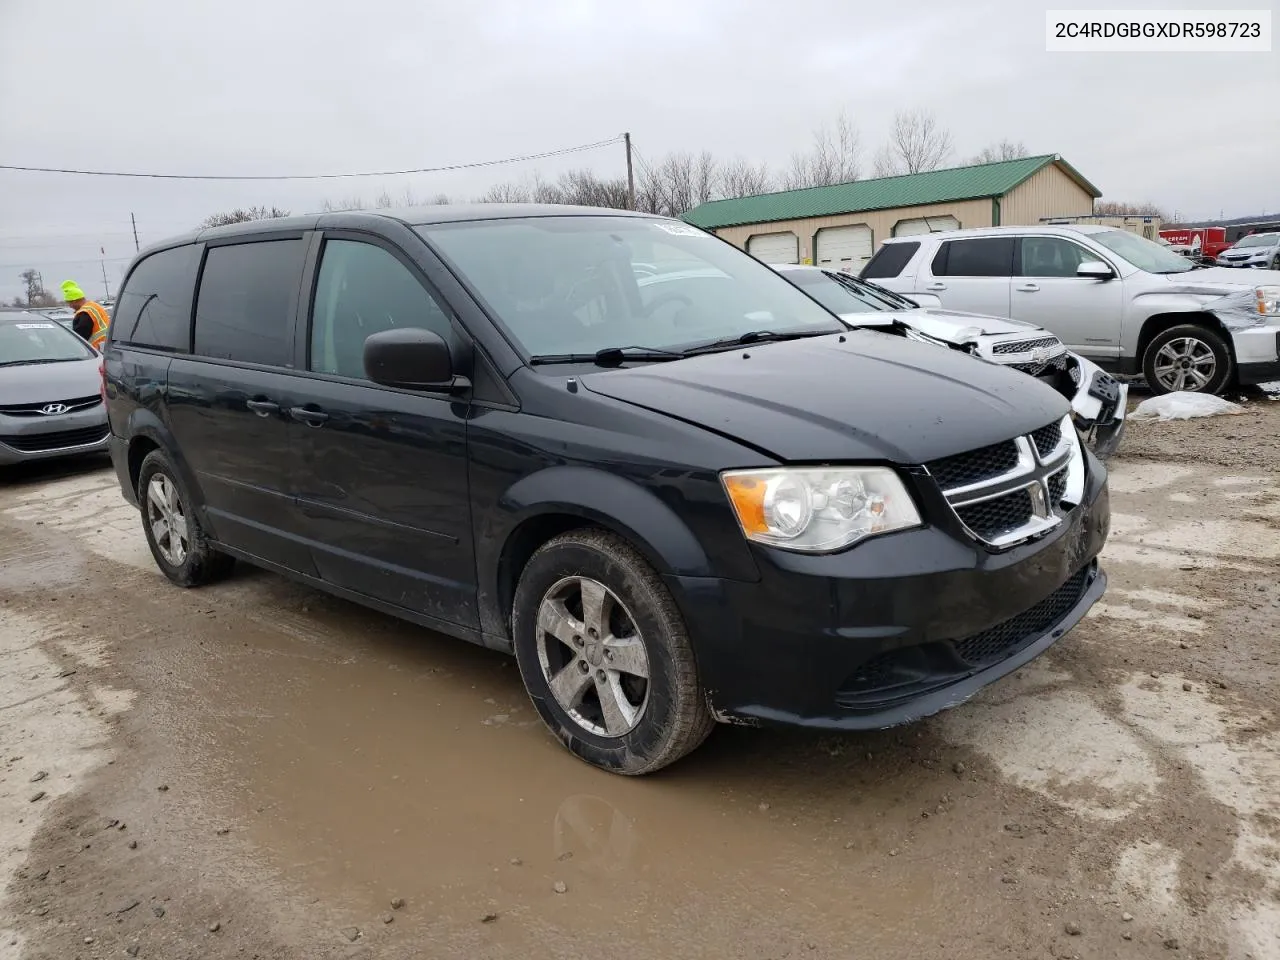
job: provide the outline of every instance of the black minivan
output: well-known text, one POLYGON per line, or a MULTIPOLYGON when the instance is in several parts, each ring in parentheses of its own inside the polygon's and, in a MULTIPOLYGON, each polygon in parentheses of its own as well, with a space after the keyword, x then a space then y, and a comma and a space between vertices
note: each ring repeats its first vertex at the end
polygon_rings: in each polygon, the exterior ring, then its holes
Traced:
POLYGON ((717 237, 675 220, 605 209, 480 205, 278 219, 202 231, 149 248, 132 264, 119 298, 104 361, 114 461, 125 496, 141 508, 145 534, 161 571, 182 587, 209 583, 239 559, 451 635, 515 654, 535 709, 576 756, 619 774, 647 774, 693 750, 718 722, 857 730, 897 725, 955 705, 1042 652, 1080 620, 1106 587, 1096 559, 1110 527, 1105 469, 1079 442, 1062 396, 1019 372, 844 323, 766 266, 717 237))

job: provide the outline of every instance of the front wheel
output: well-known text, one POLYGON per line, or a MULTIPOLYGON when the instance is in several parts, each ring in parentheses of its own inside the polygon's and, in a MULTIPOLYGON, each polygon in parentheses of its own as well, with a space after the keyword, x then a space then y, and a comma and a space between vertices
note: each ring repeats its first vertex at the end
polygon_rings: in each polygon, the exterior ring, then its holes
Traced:
POLYGON ((1215 394, 1220 392, 1230 380, 1232 369, 1232 359, 1229 347, 1222 336, 1210 328, 1194 324, 1183 324, 1164 331, 1153 338, 1144 353, 1143 370, 1148 385, 1155 394, 1183 391, 1215 394))
POLYGON ((651 773, 693 751, 708 735, 715 724, 700 686, 692 650, 681 615, 659 575, 629 543, 608 531, 589 529, 563 534, 538 549, 522 572, 515 594, 513 617, 514 644, 521 675, 538 714, 562 743, 580 759, 617 774, 636 775, 651 773))

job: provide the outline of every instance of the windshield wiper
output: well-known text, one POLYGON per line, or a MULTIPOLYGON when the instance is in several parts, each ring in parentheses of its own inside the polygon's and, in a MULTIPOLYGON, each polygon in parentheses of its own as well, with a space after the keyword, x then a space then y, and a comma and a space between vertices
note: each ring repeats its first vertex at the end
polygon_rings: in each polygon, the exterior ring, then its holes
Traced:
POLYGON ((616 367, 627 361, 656 362, 676 360, 685 357, 684 353, 649 347, 627 346, 603 348, 592 353, 576 353, 537 355, 530 358, 530 364, 535 365, 570 363, 592 363, 604 367, 616 367))
POLYGON ((21 365, 30 365, 69 362, 71 358, 54 358, 50 359, 39 359, 6 361, 0 361, 0 367, 5 367, 21 365))
POLYGON ((713 341, 686 349, 682 353, 685 357, 764 342, 773 342, 829 335, 840 332, 842 328, 832 330, 777 332, 766 330, 748 331, 742 334, 713 341))

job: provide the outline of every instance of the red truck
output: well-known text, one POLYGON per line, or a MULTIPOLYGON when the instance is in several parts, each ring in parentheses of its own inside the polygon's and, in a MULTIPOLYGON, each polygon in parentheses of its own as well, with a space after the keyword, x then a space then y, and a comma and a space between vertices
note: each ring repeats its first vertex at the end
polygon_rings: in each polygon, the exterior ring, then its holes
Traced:
POLYGON ((1201 227, 1197 228, 1172 228, 1159 230, 1159 236, 1170 244, 1174 251, 1184 256, 1212 260, 1221 252, 1232 245, 1227 239, 1225 227, 1201 227))

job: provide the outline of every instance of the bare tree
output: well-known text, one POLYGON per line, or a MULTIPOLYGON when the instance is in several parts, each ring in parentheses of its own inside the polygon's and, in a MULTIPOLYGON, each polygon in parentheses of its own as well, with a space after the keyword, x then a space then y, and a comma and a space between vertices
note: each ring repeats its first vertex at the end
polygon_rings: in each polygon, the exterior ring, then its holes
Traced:
POLYGON ((1026 157, 1030 154, 1024 143, 1020 141, 1015 142, 1003 139, 996 143, 987 145, 974 156, 970 162, 972 164, 980 164, 1019 159, 1026 157))
POLYGON ((786 190, 845 183, 857 180, 861 174, 862 145, 860 132, 842 111, 829 129, 825 124, 814 132, 814 142, 808 151, 800 151, 792 154, 790 168, 782 175, 782 185, 786 190))
POLYGON ((375 197, 374 206, 378 209, 390 209, 396 204, 389 192, 385 188, 375 197))
POLYGON ((477 202, 486 203, 509 203, 528 202, 531 198, 531 193, 527 184, 508 182, 493 185, 483 194, 478 198, 477 202))
POLYGON ((1159 205, 1149 202, 1139 202, 1135 203, 1110 200, 1097 200, 1094 205, 1094 216, 1154 216, 1167 219, 1165 211, 1159 205))
POLYGON ((765 163, 755 165, 740 157, 720 166, 716 191, 720 198, 735 198, 759 195, 773 191, 775 186, 772 174, 765 163))
POLYGON ((930 112, 923 110, 904 110, 896 113, 889 139, 876 156, 874 167, 876 176, 883 177, 924 172, 938 169, 950 157, 953 147, 952 137, 949 131, 942 127, 930 112))
POLYGON ((669 216, 678 216, 699 205, 715 198, 720 180, 719 166, 710 152, 705 150, 697 154, 682 152, 669 154, 655 166, 642 167, 636 194, 637 207, 642 210, 669 216))
POLYGON ((337 212, 358 211, 366 209, 366 204, 362 197, 355 196, 351 196, 343 199, 335 200, 326 199, 322 205, 323 212, 337 212))
POLYGON ((432 205, 448 205, 452 203, 452 201, 448 194, 442 192, 432 196, 432 198, 427 202, 432 205))
POLYGON ((280 218, 289 216, 289 211, 276 207, 253 206, 248 208, 237 208, 231 211, 218 213, 206 217, 200 224, 200 228, 209 228, 265 219, 280 218))
POLYGON ((21 272, 20 276, 26 288, 25 303, 19 298, 14 301, 14 306, 37 307, 49 307, 57 305, 57 301, 43 286, 42 277, 39 271, 33 268, 29 268, 21 272))

